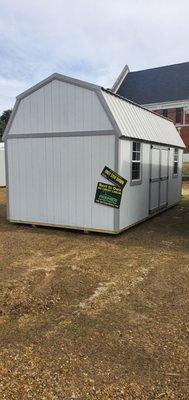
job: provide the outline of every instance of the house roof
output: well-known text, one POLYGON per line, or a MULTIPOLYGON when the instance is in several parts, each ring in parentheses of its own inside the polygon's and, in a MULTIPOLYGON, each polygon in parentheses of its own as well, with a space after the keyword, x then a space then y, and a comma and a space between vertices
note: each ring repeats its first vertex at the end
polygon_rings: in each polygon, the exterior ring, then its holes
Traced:
POLYGON ((189 62, 183 63, 149 69, 140 71, 128 72, 122 82, 117 91, 118 94, 140 104, 147 104, 171 101, 184 100, 189 99, 189 62))

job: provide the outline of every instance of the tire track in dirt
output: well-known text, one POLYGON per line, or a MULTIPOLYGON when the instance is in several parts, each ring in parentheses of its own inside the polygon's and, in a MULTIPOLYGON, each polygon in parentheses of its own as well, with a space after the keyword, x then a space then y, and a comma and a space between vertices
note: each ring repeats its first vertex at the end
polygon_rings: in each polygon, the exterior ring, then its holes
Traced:
POLYGON ((158 267, 161 263, 165 263, 165 259, 170 262, 170 258, 174 258, 172 254, 166 253, 163 254, 163 258, 159 258, 159 252, 151 258, 149 252, 149 266, 139 268, 138 270, 137 266, 138 262, 135 260, 127 264, 127 267, 133 268, 132 276, 130 276, 126 273, 124 277, 123 275, 121 280, 119 276, 119 278, 106 282, 100 283, 99 285, 91 295, 90 297, 84 300, 78 304, 78 308, 84 312, 91 314, 98 314, 110 304, 115 304, 119 302, 124 298, 130 295, 139 285, 143 284, 153 270, 158 267))

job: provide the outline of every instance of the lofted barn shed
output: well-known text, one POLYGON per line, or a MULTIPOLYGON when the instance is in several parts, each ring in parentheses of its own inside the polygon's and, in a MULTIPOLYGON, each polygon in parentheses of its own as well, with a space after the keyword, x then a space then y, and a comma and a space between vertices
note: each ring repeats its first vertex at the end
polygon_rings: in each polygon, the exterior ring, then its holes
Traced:
POLYGON ((117 233, 179 202, 181 189, 182 156, 184 145, 173 123, 140 106, 96 85, 74 79, 58 74, 53 75, 18 96, 4 136, 6 151, 6 166, 8 197, 8 218, 11 222, 55 226, 69 228, 117 233), (107 173, 101 174, 104 169, 107 173))

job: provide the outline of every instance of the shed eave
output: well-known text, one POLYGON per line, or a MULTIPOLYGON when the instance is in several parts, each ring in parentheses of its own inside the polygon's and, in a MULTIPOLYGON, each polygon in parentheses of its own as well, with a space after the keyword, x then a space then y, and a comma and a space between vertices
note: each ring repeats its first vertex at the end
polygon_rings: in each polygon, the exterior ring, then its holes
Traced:
POLYGON ((171 147, 183 149, 187 147, 183 144, 183 146, 181 146, 169 143, 153 141, 146 139, 137 138, 132 136, 121 135, 120 137, 119 135, 119 139, 122 140, 132 140, 140 142, 145 143, 153 144, 161 146, 171 147))

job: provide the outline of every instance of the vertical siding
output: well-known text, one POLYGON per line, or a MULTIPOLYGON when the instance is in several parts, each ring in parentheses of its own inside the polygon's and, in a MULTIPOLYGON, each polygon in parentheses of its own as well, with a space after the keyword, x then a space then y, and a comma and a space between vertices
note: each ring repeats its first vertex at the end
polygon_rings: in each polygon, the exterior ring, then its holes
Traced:
POLYGON ((94 130, 108 130, 113 128, 95 92, 94 91, 57 80, 52 81, 21 100, 17 111, 9 131, 10 134, 44 133, 51 132, 89 131, 94 130))
POLYGON ((168 205, 172 205, 180 201, 181 194, 182 178, 182 160, 183 150, 179 149, 179 158, 178 169, 178 173, 177 177, 173 176, 174 155, 174 149, 172 148, 170 149, 169 162, 169 177, 168 196, 168 205))
POLYGON ((114 209, 94 203, 97 181, 105 181, 100 174, 104 166, 107 165, 114 169, 114 152, 115 136, 86 136, 84 137, 69 137, 14 139, 8 139, 9 187, 10 219, 17 221, 45 223, 60 225, 67 225, 77 227, 101 229, 113 231, 114 227, 114 209))
POLYGON ((126 178, 128 182, 123 190, 123 194, 121 202, 120 213, 120 230, 139 221, 145 218, 149 215, 149 180, 150 148, 150 144, 142 143, 142 183, 138 185, 132 186, 130 185, 131 179, 131 148, 132 142, 128 140, 119 140, 119 174, 125 178, 126 178))
MULTIPOLYGON (((134 186, 130 186, 131 178, 131 141, 127 140, 119 140, 119 173, 128 180, 127 184, 123 190, 123 193, 120 210, 120 229, 127 227, 149 216, 149 195, 150 161, 150 144, 142 143, 142 184, 134 186)), ((168 193, 168 207, 180 201, 181 188, 182 182, 182 149, 179 150, 179 163, 178 176, 173 178, 173 160, 174 150, 172 147, 169 152, 169 170, 168 193)), ((159 190, 159 182, 155 182, 154 186, 151 186, 155 203, 154 207, 158 206, 159 190)), ((161 170, 162 176, 166 175, 167 163, 166 158, 163 156, 161 170)), ((166 187, 161 189, 161 196, 160 200, 163 205, 167 200, 166 187)), ((156 169, 155 159, 154 161, 154 167, 152 164, 152 176, 156 177, 155 171, 156 169)), ((160 183, 166 186, 166 180, 160 183)), ((157 167, 159 171, 159 163, 157 167)))

